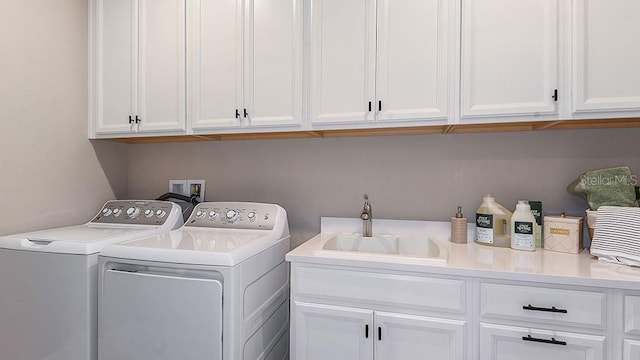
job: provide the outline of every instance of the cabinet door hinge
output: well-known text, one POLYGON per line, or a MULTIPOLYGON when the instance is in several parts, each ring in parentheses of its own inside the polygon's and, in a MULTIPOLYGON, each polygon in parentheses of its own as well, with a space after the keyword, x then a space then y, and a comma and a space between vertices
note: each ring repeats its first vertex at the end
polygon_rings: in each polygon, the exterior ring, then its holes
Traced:
POLYGON ((555 102, 559 101, 558 100, 558 89, 554 89, 553 95, 552 98, 554 101, 555 102))

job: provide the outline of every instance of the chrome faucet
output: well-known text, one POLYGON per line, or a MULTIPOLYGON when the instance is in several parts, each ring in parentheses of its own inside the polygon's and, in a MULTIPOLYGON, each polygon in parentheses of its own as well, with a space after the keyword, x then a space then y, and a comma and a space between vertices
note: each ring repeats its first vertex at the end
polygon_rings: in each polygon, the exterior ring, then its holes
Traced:
POLYGON ((367 194, 363 195, 365 201, 363 210, 360 217, 363 221, 363 237, 372 237, 372 207, 367 194))

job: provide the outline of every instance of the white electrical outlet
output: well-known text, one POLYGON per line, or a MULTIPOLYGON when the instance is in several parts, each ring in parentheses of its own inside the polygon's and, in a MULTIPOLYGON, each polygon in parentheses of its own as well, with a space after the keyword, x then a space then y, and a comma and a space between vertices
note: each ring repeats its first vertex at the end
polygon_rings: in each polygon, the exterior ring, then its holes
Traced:
POLYGON ((189 192, 189 188, 187 182, 187 180, 169 180, 169 192, 175 193, 187 196, 190 196, 189 192))
POLYGON ((194 195, 195 194, 196 195, 196 199, 200 202, 204 202, 205 196, 205 180, 186 180, 186 181, 188 196, 194 195))

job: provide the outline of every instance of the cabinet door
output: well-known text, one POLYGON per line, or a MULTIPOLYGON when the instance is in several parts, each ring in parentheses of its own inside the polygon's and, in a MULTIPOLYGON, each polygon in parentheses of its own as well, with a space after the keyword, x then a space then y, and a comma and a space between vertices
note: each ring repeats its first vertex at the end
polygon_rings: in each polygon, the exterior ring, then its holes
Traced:
POLYGON ((96 30, 94 60, 94 74, 92 116, 96 134, 131 132, 133 126, 129 122, 129 116, 135 116, 135 103, 137 67, 138 0, 97 0, 95 12, 96 30))
POLYGON ((480 360, 528 360, 551 359, 574 360, 605 360, 605 337, 563 332, 487 324, 480 323, 480 360))
POLYGON ((640 359, 640 341, 632 340, 625 339, 623 345, 623 360, 629 360, 640 359))
POLYGON ((313 124, 330 124, 371 121, 374 119, 375 85, 375 0, 311 0, 312 18, 310 60, 311 83, 310 88, 310 102, 311 120, 313 124))
POLYGON ((376 91, 377 121, 393 120, 408 120, 447 119, 449 99, 449 86, 453 85, 454 79, 449 77, 449 69, 455 66, 454 56, 450 56, 450 49, 455 41, 452 36, 455 31, 451 26, 455 18, 452 6, 457 1, 435 0, 379 0, 378 5, 378 19, 376 91))
POLYGON ((137 114, 140 120, 138 131, 157 131, 186 130, 185 86, 185 0, 140 0, 139 89, 137 114))
POLYGON ((462 59, 461 120, 480 117, 493 117, 488 120, 480 120, 475 122, 496 121, 495 116, 522 116, 529 120, 537 118, 548 120, 557 116, 556 104, 553 98, 554 91, 557 87, 557 38, 558 4, 556 0, 462 0, 462 59))
POLYGON ((243 108, 247 109, 248 125, 253 126, 302 125, 302 93, 301 84, 302 46, 302 0, 245 0, 245 30, 244 34, 245 44, 244 81, 245 79, 243 108))
POLYGON ((373 356, 373 311, 360 309, 299 302, 295 302, 294 309, 294 315, 295 327, 292 334, 292 360, 371 360, 373 356))
POLYGON ((421 360, 426 358, 425 353, 430 359, 453 360, 461 360, 465 358, 465 322, 461 321, 431 318, 418 316, 394 314, 390 313, 375 312, 375 335, 377 340, 375 344, 376 360, 421 360))
POLYGON ((640 111, 640 43, 637 38, 640 33, 640 23, 637 18, 640 13, 640 2, 636 0, 578 0, 574 2, 573 37, 574 50, 573 65, 573 109, 574 115, 591 112, 602 118, 602 112, 612 111, 611 116, 628 116, 629 114, 615 114, 615 112, 634 111, 636 117, 640 111))
POLYGON ((189 27, 188 42, 189 64, 188 71, 189 87, 188 92, 190 125, 193 130, 233 127, 240 127, 243 116, 242 99, 242 0, 194 0, 188 2, 189 10, 189 27))

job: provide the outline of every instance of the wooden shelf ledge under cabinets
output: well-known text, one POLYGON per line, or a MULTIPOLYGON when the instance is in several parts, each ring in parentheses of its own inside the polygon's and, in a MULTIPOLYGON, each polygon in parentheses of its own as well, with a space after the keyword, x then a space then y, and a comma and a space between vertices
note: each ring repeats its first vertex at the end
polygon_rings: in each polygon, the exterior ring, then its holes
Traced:
POLYGON ((245 133, 225 134, 197 135, 157 136, 110 138, 100 140, 132 144, 207 141, 245 140, 276 139, 316 138, 341 137, 404 135, 449 134, 499 132, 532 131, 551 130, 584 129, 627 128, 640 128, 640 118, 618 119, 570 120, 497 123, 424 126, 355 129, 278 132, 245 133))

